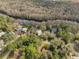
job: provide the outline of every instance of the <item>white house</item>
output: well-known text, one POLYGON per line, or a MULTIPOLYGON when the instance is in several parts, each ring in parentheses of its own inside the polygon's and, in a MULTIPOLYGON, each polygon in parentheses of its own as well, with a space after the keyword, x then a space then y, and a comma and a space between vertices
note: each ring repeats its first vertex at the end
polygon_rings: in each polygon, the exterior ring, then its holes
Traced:
POLYGON ((42 30, 37 30, 36 32, 38 36, 42 35, 42 30))

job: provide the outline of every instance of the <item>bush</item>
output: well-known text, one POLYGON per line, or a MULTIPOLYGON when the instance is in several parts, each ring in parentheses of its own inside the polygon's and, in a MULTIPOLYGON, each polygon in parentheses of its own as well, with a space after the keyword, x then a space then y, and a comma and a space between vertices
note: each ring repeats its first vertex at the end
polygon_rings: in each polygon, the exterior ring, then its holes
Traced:
POLYGON ((11 18, 7 17, 0 16, 0 29, 2 29, 4 31, 13 31, 13 20, 11 18))
POLYGON ((79 33, 78 31, 75 35, 76 40, 79 40, 79 33))
POLYGON ((71 43, 65 44, 64 41, 63 41, 60 39, 56 39, 58 38, 54 39, 51 41, 50 50, 52 53, 52 58, 57 59, 67 59, 71 56, 74 55, 75 52, 72 44, 71 43))
POLYGON ((9 41, 15 40, 16 36, 13 34, 9 32, 8 32, 2 36, 1 39, 2 39, 6 42, 5 43, 11 42, 9 41))
POLYGON ((69 32, 61 31, 60 33, 59 31, 57 35, 63 39, 66 43, 72 42, 73 41, 75 37, 73 33, 69 32))
POLYGON ((40 56, 37 49, 31 44, 32 45, 28 45, 30 46, 25 47, 24 52, 25 50, 25 59, 38 59, 40 56))
POLYGON ((54 38, 56 39, 54 39, 51 41, 50 50, 52 53, 52 58, 55 59, 64 59, 62 58, 66 59, 65 52, 64 53, 65 47, 64 49, 65 45, 64 41, 63 41, 60 39, 54 38))
POLYGON ((51 49, 56 48, 57 49, 58 48, 62 48, 65 44, 63 40, 56 38, 55 38, 51 40, 51 46, 49 47, 54 47, 51 49))
POLYGON ((43 22, 39 25, 39 29, 44 30, 46 30, 46 24, 47 23, 43 22))
POLYGON ((49 41, 53 39, 56 35, 53 33, 48 32, 50 31, 44 31, 43 36, 42 34, 42 38, 49 41))

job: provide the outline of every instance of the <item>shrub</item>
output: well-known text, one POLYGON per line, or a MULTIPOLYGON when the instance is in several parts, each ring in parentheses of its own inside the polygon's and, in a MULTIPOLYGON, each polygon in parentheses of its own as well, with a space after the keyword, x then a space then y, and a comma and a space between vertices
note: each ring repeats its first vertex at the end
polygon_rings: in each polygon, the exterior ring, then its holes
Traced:
POLYGON ((64 40, 63 42, 61 39, 54 38, 56 39, 51 40, 50 50, 52 53, 52 58, 55 59, 60 59, 65 58, 66 59, 65 54, 64 56, 65 53, 63 49, 66 49, 64 48, 65 46, 64 40))
POLYGON ((46 30, 46 24, 47 23, 43 22, 39 25, 39 29, 44 30, 46 30))
POLYGON ((7 17, 0 16, 0 29, 2 29, 4 31, 13 31, 13 20, 11 18, 7 17))
POLYGON ((55 38, 51 40, 51 46, 49 47, 54 47, 51 49, 55 48, 53 49, 57 48, 55 49, 59 48, 62 48, 65 44, 63 40, 56 38, 55 38))
POLYGON ((67 43, 72 42, 73 41, 75 37, 73 33, 69 32, 61 31, 60 33, 59 31, 57 35, 60 37, 62 37, 63 40, 67 43))
POLYGON ((8 32, 2 36, 1 39, 2 39, 7 43, 11 41, 11 40, 15 40, 16 36, 13 34, 9 32, 8 32))
POLYGON ((75 35, 76 40, 79 40, 79 33, 78 31, 75 35))
POLYGON ((40 56, 37 49, 31 44, 32 45, 30 45, 26 47, 25 48, 25 59, 38 59, 40 56))
POLYGON ((55 36, 55 34, 53 33, 48 32, 50 31, 44 31, 43 36, 42 34, 42 38, 49 41, 53 39, 55 36))

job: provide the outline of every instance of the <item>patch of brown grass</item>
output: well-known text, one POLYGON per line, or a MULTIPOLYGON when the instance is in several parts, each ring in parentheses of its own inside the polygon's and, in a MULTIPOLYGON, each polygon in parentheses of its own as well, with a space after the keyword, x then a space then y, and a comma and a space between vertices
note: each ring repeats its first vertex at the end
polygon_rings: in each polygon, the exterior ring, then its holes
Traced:
POLYGON ((79 6, 78 8, 79 4, 78 3, 74 3, 70 2, 71 3, 67 2, 58 2, 48 1, 46 2, 42 0, 0 0, 0 12, 4 12, 9 15, 18 17, 27 18, 35 19, 42 20, 49 19, 47 20, 52 19, 73 19, 71 20, 75 19, 79 19, 79 11, 78 13, 79 9, 79 6))

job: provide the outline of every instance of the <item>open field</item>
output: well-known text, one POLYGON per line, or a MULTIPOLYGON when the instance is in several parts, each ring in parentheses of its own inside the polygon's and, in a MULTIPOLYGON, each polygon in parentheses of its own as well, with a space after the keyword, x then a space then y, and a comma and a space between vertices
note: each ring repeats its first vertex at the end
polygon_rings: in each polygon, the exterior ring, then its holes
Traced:
POLYGON ((45 20, 47 20, 51 19, 49 20, 62 19, 73 20, 77 20, 78 22, 79 16, 79 11, 78 13, 79 9, 79 6, 78 8, 79 4, 78 3, 66 2, 53 2, 52 0, 48 1, 42 0, 0 0, 0 12, 11 16, 19 17, 29 19, 45 20))

